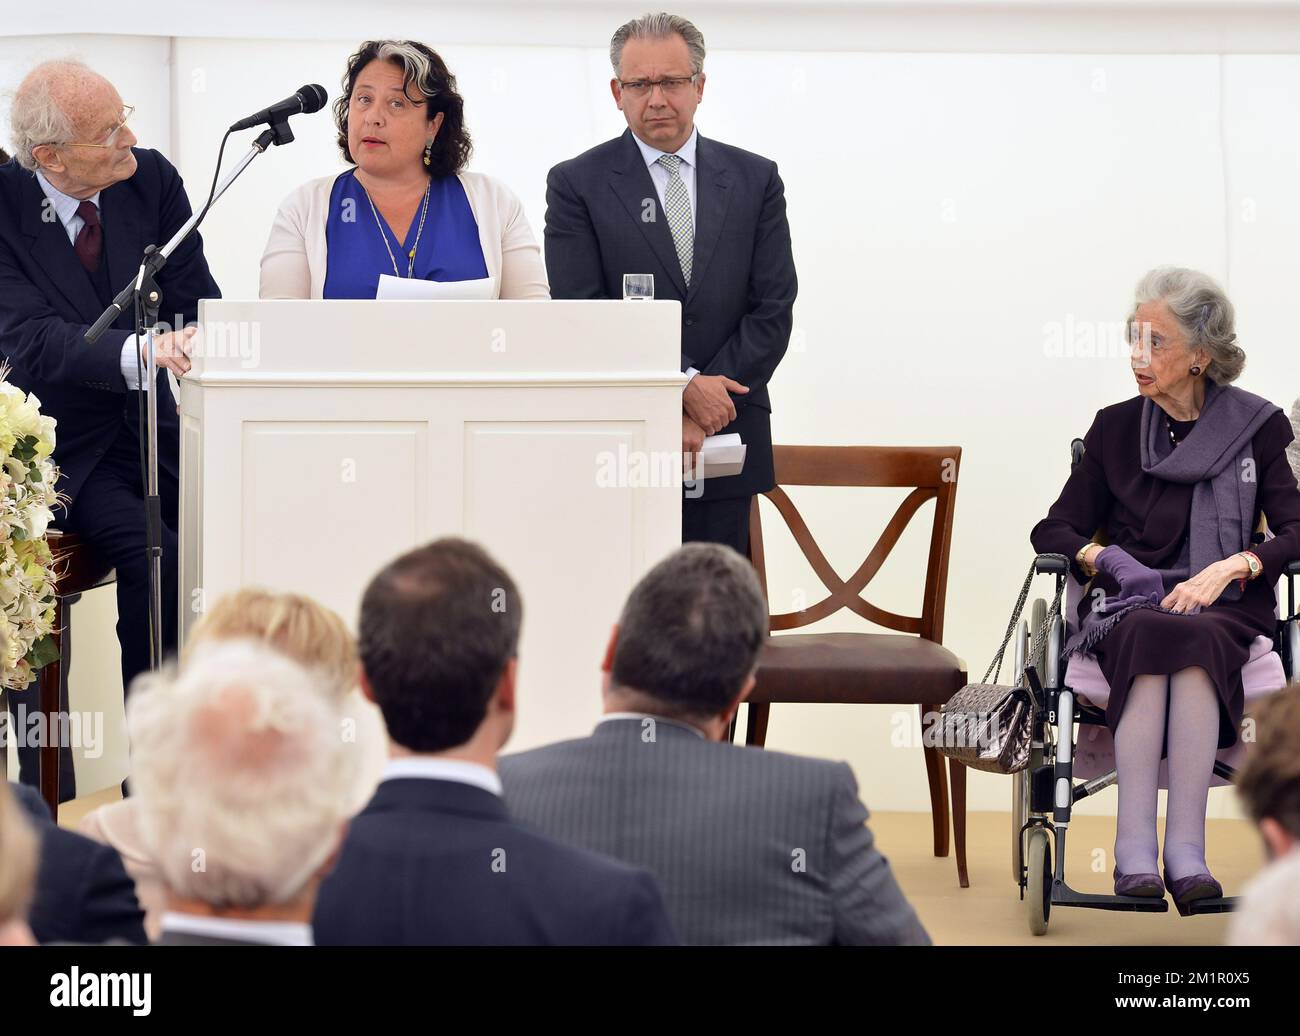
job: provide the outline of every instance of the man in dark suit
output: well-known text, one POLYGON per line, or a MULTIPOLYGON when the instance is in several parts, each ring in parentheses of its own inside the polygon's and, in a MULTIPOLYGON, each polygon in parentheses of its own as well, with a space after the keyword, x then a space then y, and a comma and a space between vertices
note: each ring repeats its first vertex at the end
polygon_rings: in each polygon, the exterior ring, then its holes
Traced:
MULTIPOLYGON (((63 473, 58 489, 69 497, 66 515, 56 515, 61 528, 81 534, 116 570, 123 687, 149 666, 147 568, 139 422, 140 346, 133 333, 133 314, 125 312, 93 347, 83 342, 84 333, 137 271, 146 245, 166 243, 192 214, 179 174, 157 151, 139 149, 127 122, 131 112, 111 84, 78 62, 55 62, 37 66, 20 85, 10 109, 15 160, 0 167, 0 354, 12 366, 11 382, 40 397, 43 412, 59 422, 54 459, 63 473)), ((163 652, 175 651, 177 618, 176 530, 178 523, 178 418, 166 371, 183 377, 199 299, 219 297, 196 234, 175 252, 157 280, 163 294, 162 320, 177 328, 155 340, 158 363, 159 477, 163 530, 163 652)), ((23 780, 36 779, 24 758, 23 780)))
POLYGON ((137 900, 135 886, 116 851, 80 834, 58 827, 36 789, 17 783, 8 786, 34 824, 41 843, 35 897, 29 915, 29 925, 38 942, 94 944, 111 941, 145 945, 144 913, 137 900))
POLYGON ((499 766, 507 800, 515 814, 559 838, 649 869, 660 882, 675 929, 686 944, 928 944, 929 938, 873 841, 849 766, 721 742, 740 703, 752 688, 758 653, 767 635, 767 608, 754 571, 746 560, 717 545, 692 544, 660 563, 633 589, 611 638, 605 660, 605 716, 591 736, 504 757, 499 766))
POLYGON ((359 628, 362 689, 381 709, 392 744, 392 757, 374 798, 350 824, 336 867, 322 885, 313 924, 318 944, 641 945, 674 942, 657 886, 647 872, 558 842, 512 819, 502 799, 494 758, 514 727, 517 648, 523 605, 511 577, 480 548, 463 540, 443 539, 399 557, 372 580, 362 601, 359 628))
POLYGON ((552 168, 548 177, 544 251, 553 299, 621 298, 624 274, 654 273, 656 298, 682 302, 682 369, 690 379, 683 392, 682 451, 689 456, 698 451, 706 435, 737 432, 748 448, 744 470, 738 475, 703 480, 702 487, 688 485, 683 504, 683 540, 720 542, 746 553, 750 499, 774 486, 768 384, 788 345, 797 286, 782 182, 773 161, 699 135, 693 117, 704 90, 704 41, 698 30, 684 18, 659 13, 622 25, 611 41, 612 93, 630 128, 622 136, 552 168))

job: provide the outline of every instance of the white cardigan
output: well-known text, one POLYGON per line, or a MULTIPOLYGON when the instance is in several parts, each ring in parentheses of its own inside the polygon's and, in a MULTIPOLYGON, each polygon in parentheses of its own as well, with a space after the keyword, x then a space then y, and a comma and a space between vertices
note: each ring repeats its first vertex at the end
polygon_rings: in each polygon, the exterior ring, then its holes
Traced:
MULTIPOLYGON (((290 194, 282 203, 276 215, 261 262, 259 297, 263 299, 322 299, 327 269, 326 225, 328 205, 338 173, 307 182, 290 194)), ((480 173, 464 172, 458 174, 478 227, 481 249, 488 273, 495 283, 496 297, 503 299, 549 299, 549 288, 542 256, 517 196, 500 181, 480 173)))

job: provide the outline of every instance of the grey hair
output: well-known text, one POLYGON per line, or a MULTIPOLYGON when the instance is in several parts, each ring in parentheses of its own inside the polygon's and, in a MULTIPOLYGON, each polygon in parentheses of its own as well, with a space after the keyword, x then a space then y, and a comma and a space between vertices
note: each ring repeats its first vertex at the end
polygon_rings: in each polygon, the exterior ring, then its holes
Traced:
POLYGON ((34 172, 40 167, 33 154, 34 149, 43 144, 63 144, 75 137, 75 128, 71 119, 56 101, 49 86, 55 71, 74 71, 85 77, 96 75, 89 67, 77 60, 66 59, 46 62, 36 66, 27 76, 14 94, 10 114, 11 138, 14 149, 13 159, 25 169, 34 172))
POLYGON ((681 36, 687 45, 692 73, 702 73, 706 51, 704 37, 692 22, 681 16, 661 12, 647 14, 627 22, 616 30, 610 42, 610 59, 616 76, 621 76, 621 56, 625 43, 631 39, 666 39, 676 35, 681 36))
POLYGON ((221 908, 248 908, 294 901, 337 846, 352 790, 340 725, 342 718, 316 676, 264 643, 240 640, 211 642, 197 647, 180 668, 142 676, 134 685, 126 710, 140 829, 165 886, 174 894, 221 908), (201 848, 203 866, 195 866, 201 848))
POLYGON ((767 638, 769 623, 767 604, 753 566, 735 550, 718 544, 688 543, 652 568, 633 588, 621 613, 611 669, 611 689, 639 692, 640 697, 652 699, 650 711, 672 716, 712 717, 722 712, 735 698, 757 665, 758 655, 767 638))
POLYGON ((1130 326, 1135 318, 1137 306, 1150 302, 1164 302, 1186 335, 1188 350, 1203 349, 1211 356, 1205 375, 1223 386, 1240 377, 1246 361, 1245 351, 1236 343, 1234 308, 1221 287, 1208 275, 1192 269, 1167 266, 1151 270, 1142 278, 1136 289, 1134 313, 1130 317, 1130 326))

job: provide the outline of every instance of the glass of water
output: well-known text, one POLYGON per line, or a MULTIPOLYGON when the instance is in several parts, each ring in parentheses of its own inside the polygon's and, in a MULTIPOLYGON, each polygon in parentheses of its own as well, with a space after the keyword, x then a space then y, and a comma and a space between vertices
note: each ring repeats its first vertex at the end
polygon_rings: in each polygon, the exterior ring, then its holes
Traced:
POLYGON ((623 300, 654 300, 654 279, 653 274, 625 274, 623 278, 623 300))

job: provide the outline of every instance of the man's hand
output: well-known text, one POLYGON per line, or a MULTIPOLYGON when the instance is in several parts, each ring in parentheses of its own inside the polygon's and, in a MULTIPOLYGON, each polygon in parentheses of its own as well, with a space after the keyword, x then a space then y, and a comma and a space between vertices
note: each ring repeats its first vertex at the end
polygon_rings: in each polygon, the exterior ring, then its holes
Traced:
POLYGON ((728 393, 745 394, 749 391, 747 387, 724 376, 711 376, 696 374, 683 390, 683 410, 707 435, 714 435, 736 418, 736 409, 728 393))
MULTIPOLYGON (((183 376, 192 368, 189 356, 192 340, 197 331, 197 327, 192 326, 153 337, 155 360, 158 368, 172 371, 178 378, 183 376)), ((141 357, 144 364, 148 362, 146 343, 141 341, 141 357)))
POLYGON ((683 413, 682 420, 682 454, 683 476, 689 479, 694 478, 697 455, 702 446, 705 435, 705 431, 689 416, 683 413))
POLYGON ((1162 607, 1178 612, 1194 614, 1214 603, 1233 580, 1247 576, 1250 568, 1244 558, 1234 556, 1210 565, 1194 576, 1177 584, 1161 603, 1162 607))

